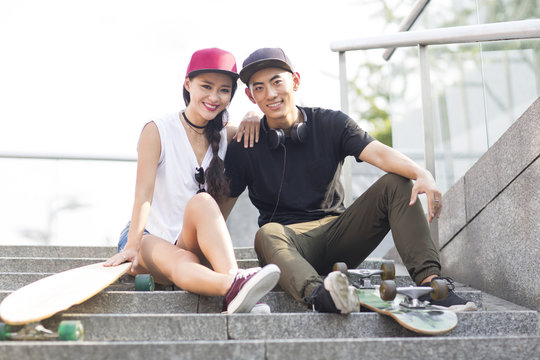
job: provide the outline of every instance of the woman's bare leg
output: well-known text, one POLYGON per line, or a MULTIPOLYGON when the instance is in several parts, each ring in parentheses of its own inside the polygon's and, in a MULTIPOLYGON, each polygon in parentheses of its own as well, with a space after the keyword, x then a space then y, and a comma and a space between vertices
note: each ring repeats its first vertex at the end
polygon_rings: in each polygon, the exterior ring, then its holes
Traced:
POLYGON ((222 274, 229 274, 230 270, 237 270, 238 268, 230 235, 224 219, 218 206, 214 199, 207 193, 201 193, 196 195, 187 203, 184 215, 182 234, 178 240, 178 246, 191 252, 196 255, 201 259, 206 258, 215 271, 222 274))
POLYGON ((150 235, 144 235, 142 239, 141 248, 139 252, 139 267, 134 271, 137 273, 148 273, 152 274, 157 282, 163 284, 168 284, 173 283, 181 289, 195 293, 208 296, 223 296, 230 287, 233 281, 234 275, 228 274, 220 274, 200 264, 198 257, 194 254, 184 249, 182 249, 160 238, 150 235))

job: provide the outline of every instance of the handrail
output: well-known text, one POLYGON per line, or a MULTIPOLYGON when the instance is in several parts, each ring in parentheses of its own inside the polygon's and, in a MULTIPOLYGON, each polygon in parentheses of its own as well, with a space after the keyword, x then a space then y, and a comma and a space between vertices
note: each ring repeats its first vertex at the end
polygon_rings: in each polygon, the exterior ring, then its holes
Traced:
POLYGON ((87 155, 77 155, 46 153, 12 152, 0 152, 0 159, 26 159, 49 160, 60 160, 83 161, 100 161, 123 162, 136 162, 138 158, 126 156, 124 157, 118 156, 109 156, 87 155))
MULTIPOLYGON (((413 6, 413 8, 409 14, 401 23, 398 29, 399 32, 405 31, 409 31, 415 23, 426 7, 429 4, 430 0, 418 0, 413 6)), ((383 55, 383 59, 387 61, 391 58, 396 49, 395 47, 386 49, 383 55)))
MULTIPOLYGON (((334 42, 330 44, 330 49, 339 54, 340 89, 342 110, 348 109, 348 93, 346 75, 346 61, 345 56, 347 51, 376 49, 380 48, 419 47, 420 84, 422 96, 422 118, 424 138, 424 159, 426 168, 430 171, 435 179, 434 123, 431 99, 431 83, 429 74, 428 45, 436 45, 522 39, 535 38, 540 38, 540 18, 531 20, 511 21, 507 22, 443 28, 399 33, 334 42)), ((430 227, 434 242, 438 243, 438 224, 436 219, 431 222, 430 227)), ((345 187, 345 206, 353 201, 350 197, 351 190, 345 187)), ((350 165, 344 163, 344 170, 350 165)))
POLYGON ((519 39, 536 38, 540 37, 540 19, 525 20, 454 27, 396 33, 334 42, 330 44, 330 49, 335 52, 342 52, 356 50, 364 50, 394 47, 394 48, 405 47, 450 44, 519 39))

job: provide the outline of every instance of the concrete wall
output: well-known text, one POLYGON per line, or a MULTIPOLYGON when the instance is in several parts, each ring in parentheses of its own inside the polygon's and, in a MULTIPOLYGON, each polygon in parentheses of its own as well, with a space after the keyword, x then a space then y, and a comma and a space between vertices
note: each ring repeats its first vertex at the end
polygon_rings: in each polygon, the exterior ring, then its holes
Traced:
POLYGON ((457 280, 489 293, 535 310, 540 310, 540 268, 538 264, 540 254, 540 99, 537 99, 529 108, 488 151, 443 197, 444 208, 439 221, 439 241, 444 275, 450 276, 457 280))

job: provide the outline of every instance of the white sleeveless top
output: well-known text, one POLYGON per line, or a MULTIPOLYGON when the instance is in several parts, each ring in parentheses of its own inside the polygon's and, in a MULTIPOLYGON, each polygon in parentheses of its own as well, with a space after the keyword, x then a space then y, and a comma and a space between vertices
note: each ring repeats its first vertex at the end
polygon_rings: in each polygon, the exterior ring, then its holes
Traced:
MULTIPOLYGON (((199 165, 186 133, 185 129, 180 120, 180 113, 173 113, 153 121, 158 127, 161 143, 161 152, 158 165, 152 202, 148 220, 145 228, 153 235, 160 237, 174 244, 182 231, 184 211, 187 201, 196 194, 199 188, 198 184, 195 178, 195 172, 199 165)), ((221 139, 219 147, 218 156, 224 160, 227 147, 227 130, 225 126, 221 131, 221 139)), ((210 145, 200 166, 206 170, 212 159, 212 151, 210 145)))

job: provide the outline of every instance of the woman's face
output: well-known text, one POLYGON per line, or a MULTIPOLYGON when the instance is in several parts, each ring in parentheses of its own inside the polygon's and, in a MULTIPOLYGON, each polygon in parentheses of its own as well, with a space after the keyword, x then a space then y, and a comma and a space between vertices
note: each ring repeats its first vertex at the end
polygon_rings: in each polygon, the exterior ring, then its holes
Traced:
POLYGON ((209 121, 213 119, 222 111, 227 107, 231 99, 232 93, 232 78, 226 74, 210 72, 197 75, 192 79, 186 78, 184 85, 186 89, 190 94, 190 102, 188 106, 189 112, 194 116, 198 117, 198 120, 204 120, 209 121))

